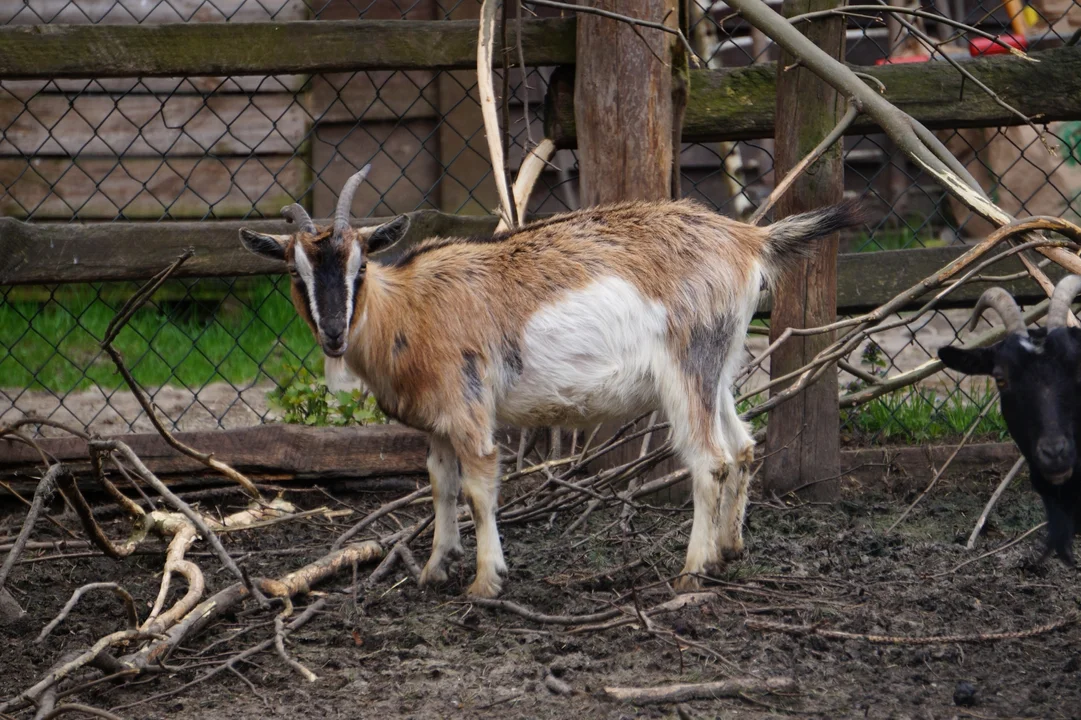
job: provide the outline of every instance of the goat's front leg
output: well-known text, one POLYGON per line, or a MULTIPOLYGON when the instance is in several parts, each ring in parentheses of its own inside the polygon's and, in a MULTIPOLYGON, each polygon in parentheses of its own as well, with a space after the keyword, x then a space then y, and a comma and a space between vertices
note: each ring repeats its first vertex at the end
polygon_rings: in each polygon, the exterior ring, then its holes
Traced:
POLYGON ((432 486, 434 511, 434 535, 431 555, 422 572, 419 581, 421 587, 434 583, 446 582, 447 578, 446 566, 450 560, 461 557, 463 553, 457 517, 457 505, 461 484, 461 466, 450 441, 445 438, 432 435, 427 463, 432 486))
POLYGON ((496 511, 498 503, 498 456, 494 448, 485 454, 463 452, 463 448, 457 448, 462 464, 464 494, 474 521, 477 541, 477 573, 474 581, 467 591, 467 595, 483 598, 494 598, 501 592, 502 580, 507 571, 496 523, 496 511))

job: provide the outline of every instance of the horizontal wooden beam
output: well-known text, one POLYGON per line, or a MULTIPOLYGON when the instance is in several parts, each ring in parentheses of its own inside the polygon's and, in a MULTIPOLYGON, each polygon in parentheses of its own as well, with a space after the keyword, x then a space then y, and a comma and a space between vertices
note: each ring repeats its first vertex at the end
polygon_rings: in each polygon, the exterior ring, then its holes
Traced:
MULTIPOLYGON (((683 128, 683 141, 690 142, 756 139, 774 137, 777 68, 773 62, 749 67, 691 71, 690 91, 683 128)), ((1016 115, 1010 113, 944 61, 855 68, 879 80, 885 87, 884 97, 932 129, 1011 126, 1023 123, 1016 115)), ((959 61, 964 67, 998 94, 1000 98, 1038 122, 1081 119, 1081 45, 1031 53, 1034 63, 1006 54, 959 61)), ((546 103, 546 134, 564 148, 576 147, 573 99, 573 69, 562 68, 553 74, 546 103)), ((875 132, 878 128, 864 116, 851 126, 848 134, 875 132)))
MULTIPOLYGON (((245 473, 302 479, 338 477, 368 478, 424 473, 428 444, 427 435, 400 425, 371 426, 364 428, 315 428, 298 425, 269 424, 250 428, 182 433, 175 435, 180 441, 205 452, 245 473)), ((213 475, 205 466, 175 451, 156 433, 116 435, 131 448, 153 472, 162 476, 213 475)), ((40 477, 41 455, 20 443, 0 439, 0 477, 11 480, 27 480, 29 476, 40 477)), ((84 474, 90 469, 86 443, 77 437, 41 439, 40 444, 46 451, 77 474, 84 474)))
MULTIPOLYGON (((262 75, 370 70, 468 69, 476 66, 477 21, 358 20, 354 21, 229 23, 219 22, 152 25, 41 25, 0 27, 0 79, 20 79, 262 75)), ((527 64, 535 67, 575 62, 575 19, 569 18, 523 20, 522 44, 527 64)), ((516 46, 515 28, 510 27, 508 43, 516 46)), ((493 56, 502 57, 498 46, 493 56)))
MULTIPOLYGON (((285 222, 279 220, 155 223, 45 224, 24 222, 10 218, 0 218, 0 285, 17 285, 128 280, 144 280, 154 275, 189 247, 195 249, 195 255, 178 270, 176 277, 222 277, 272 274, 285 272, 282 264, 266 260, 247 251, 240 244, 238 232, 242 226, 270 233, 285 233, 289 231, 285 222)), ((430 209, 408 213, 412 220, 409 232, 401 242, 375 257, 393 256, 418 241, 435 235, 464 237, 491 235, 498 220, 490 216, 455 216, 430 209)), ((359 226, 379 224, 389 218, 366 218, 355 222, 359 226)), ((331 220, 316 220, 321 224, 330 224, 331 220)))
MULTIPOLYGON (((295 425, 273 424, 249 428, 177 434, 178 439, 252 476, 276 480, 321 481, 338 478, 356 479, 355 487, 379 487, 383 478, 406 476, 425 482, 428 439, 424 434, 401 425, 371 426, 363 428, 313 428, 295 425)), ((920 487, 957 447, 941 445, 898 448, 843 449, 841 466, 845 474, 866 483, 878 482, 888 469, 907 486, 920 487)), ((156 434, 119 435, 155 474, 172 486, 190 484, 192 477, 212 475, 204 466, 174 451, 156 434)), ((22 494, 31 494, 41 473, 41 457, 24 445, 0 439, 0 478, 22 494)), ((951 473, 969 476, 980 471, 994 473, 1018 458, 1016 445, 1008 443, 969 444, 961 449, 951 465, 951 473)), ((41 439, 43 449, 65 464, 78 478, 88 477, 89 463, 85 442, 77 438, 41 439)), ((0 502, 9 496, 0 486, 0 502)))
MULTIPOLYGON (((838 281, 837 296, 838 312, 844 314, 865 312, 881 305, 940 270, 970 248, 964 246, 934 247, 890 251, 841 254, 838 258, 838 281)), ((996 284, 1006 289, 1021 303, 1044 300, 1046 296, 1034 281, 1027 278, 996 284)), ((940 307, 971 307, 989 285, 985 283, 970 283, 953 292, 941 303, 940 307)), ((1024 271, 1024 267, 1015 256, 991 266, 987 274, 1006 275, 1024 271)), ((772 306, 770 295, 763 293, 757 312, 757 316, 767 316, 772 306)), ((1055 283, 1066 274, 1059 265, 1051 264, 1044 270, 1055 283)), ((928 298, 924 297, 909 305, 908 309, 924 304, 928 298)))
MULTIPOLYGON (((0 286, 131 280, 142 280, 151 277, 187 248, 194 248, 195 254, 177 273, 177 277, 230 277, 283 273, 282 265, 251 254, 240 245, 237 231, 243 226, 275 234, 289 231, 284 221, 256 220, 243 222, 52 224, 25 223, 11 218, 0 218, 0 286)), ((945 266, 967 249, 963 246, 842 254, 838 261, 838 310, 843 313, 861 312, 878 306, 945 266)), ((432 236, 487 237, 498 222, 494 216, 456 216, 429 209, 408 213, 412 220, 409 232, 401 242, 373 257, 391 259, 421 240, 432 236)), ((1021 302, 1042 299, 1043 293, 1034 282, 1027 278, 1003 284, 1021 302)), ((958 290, 947 299, 943 307, 971 306, 986 286, 977 282, 958 290)), ((1023 271, 1020 262, 1012 258, 992 268, 995 275, 1023 271)), ((758 307, 758 315, 768 315, 772 299, 764 293, 758 307)), ((355 221, 359 226, 383 223, 388 218, 367 218, 355 221)), ((1054 264, 1046 270, 1056 282, 1064 273, 1054 264)))

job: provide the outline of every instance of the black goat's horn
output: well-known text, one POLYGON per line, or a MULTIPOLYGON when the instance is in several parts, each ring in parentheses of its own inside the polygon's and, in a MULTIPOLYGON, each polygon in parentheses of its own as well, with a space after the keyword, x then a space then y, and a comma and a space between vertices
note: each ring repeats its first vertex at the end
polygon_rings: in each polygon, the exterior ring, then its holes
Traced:
POLYGON ((348 179, 343 188, 339 197, 334 218, 333 235, 335 239, 340 239, 350 224, 350 210, 355 193, 371 169, 371 165, 367 164, 363 168, 348 179))
POLYGON ((316 228, 312 220, 304 208, 298 204, 291 204, 281 209, 281 214, 284 219, 291 224, 297 225, 300 231, 312 234, 316 234, 316 228))
POLYGON ((1020 309, 1010 294, 1001 288, 995 287, 987 290, 982 294, 977 303, 968 324, 968 328, 970 332, 974 330, 980 318, 987 309, 992 309, 997 313, 1006 327, 1007 332, 1028 337, 1028 331, 1020 309))
POLYGON ((1047 319, 1048 330, 1057 328, 1066 327, 1071 306, 1081 290, 1081 275, 1068 275, 1062 279, 1054 289, 1049 307, 1047 319))

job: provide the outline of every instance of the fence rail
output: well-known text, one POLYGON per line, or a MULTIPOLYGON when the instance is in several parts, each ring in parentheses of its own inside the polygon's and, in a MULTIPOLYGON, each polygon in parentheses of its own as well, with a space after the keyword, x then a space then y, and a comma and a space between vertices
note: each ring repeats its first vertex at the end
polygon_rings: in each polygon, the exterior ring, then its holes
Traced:
MULTIPOLYGON (((204 278, 282 274, 285 265, 252 254, 242 248, 238 240, 238 230, 243 226, 269 233, 286 233, 289 229, 283 221, 260 220, 239 222, 102 225, 34 224, 0 217, 0 285, 21 285, 149 279, 191 246, 196 252, 173 276, 177 277, 204 278)), ((968 248, 957 246, 843 254, 839 255, 837 309, 841 315, 866 311, 882 304, 931 275, 961 255, 968 248)), ((412 220, 409 231, 400 242, 372 256, 377 258, 397 256, 415 243, 435 235, 466 238, 491 236, 498 220, 495 216, 456 216, 433 210, 408 213, 412 220)), ((1021 301, 1039 300, 1046 296, 1030 277, 995 283, 1006 288, 1021 301)), ((942 302, 942 307, 970 307, 987 285, 976 282, 959 289, 942 302)), ((1025 270, 1019 259, 1011 258, 997 265, 996 274, 1014 274, 1025 270)), ((772 304, 768 293, 764 293, 757 311, 761 317, 768 316, 772 304)), ((357 226, 373 226, 393 218, 359 218, 357 226)), ((1058 266, 1047 267, 1048 276, 1057 282, 1064 274, 1058 266)), ((904 308, 920 307, 927 299, 920 298, 904 308)), ((330 219, 316 221, 330 224, 330 219)))
MULTIPOLYGON (((358 20, 325 22, 208 23, 116 26, 112 25, 60 25, 0 27, 0 76, 14 79, 163 77, 186 76, 232 76, 379 70, 443 70, 476 68, 477 21, 358 20)), ((573 18, 523 20, 521 40, 526 61, 530 66, 574 63, 575 23, 573 18)), ((508 28, 508 47, 517 45, 517 31, 508 28)), ((496 58, 501 57, 502 48, 497 41, 496 58)))
MULTIPOLYGON (((996 92, 997 101, 945 62, 861 67, 862 73, 882 83, 884 97, 931 129, 1003 127, 1025 124, 1025 120, 1003 106, 1008 104, 1024 115, 1044 123, 1081 118, 1081 46, 1072 46, 1031 53, 1032 62, 1021 62, 1011 54, 962 60, 965 69, 996 92)), ((771 62, 745 67, 690 71, 689 93, 682 133, 682 142, 695 143, 773 138, 775 130, 776 63, 771 62)), ((574 74, 571 70, 553 73, 546 102, 545 128, 547 135, 563 148, 575 148, 574 74)), ((847 135, 861 135, 878 131, 878 127, 864 114, 848 128, 847 135)))

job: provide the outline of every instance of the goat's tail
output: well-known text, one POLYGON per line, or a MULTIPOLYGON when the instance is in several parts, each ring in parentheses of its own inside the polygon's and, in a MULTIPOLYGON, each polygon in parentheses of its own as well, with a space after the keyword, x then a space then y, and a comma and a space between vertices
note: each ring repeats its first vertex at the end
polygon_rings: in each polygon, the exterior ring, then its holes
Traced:
POLYGON ((811 255, 815 247, 814 241, 832 234, 842 229, 855 226, 864 222, 864 214, 859 200, 850 200, 835 205, 787 217, 767 227, 762 256, 767 278, 770 283, 782 273, 796 265, 798 261, 811 255))

